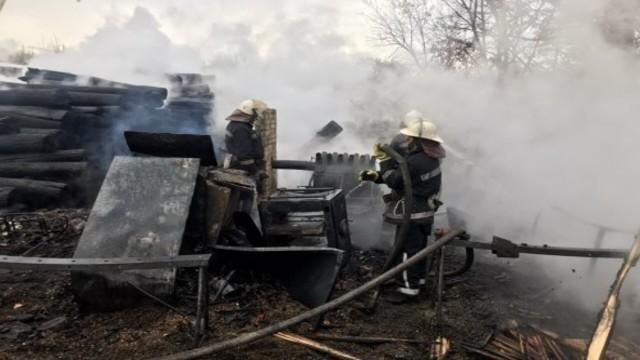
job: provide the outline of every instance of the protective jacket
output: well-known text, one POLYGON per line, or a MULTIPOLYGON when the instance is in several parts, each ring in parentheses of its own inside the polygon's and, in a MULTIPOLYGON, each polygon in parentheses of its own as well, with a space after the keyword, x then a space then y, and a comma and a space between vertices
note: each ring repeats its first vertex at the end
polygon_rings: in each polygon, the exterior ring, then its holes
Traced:
MULTIPOLYGON (((413 206, 411 219, 417 221, 424 221, 431 222, 438 205, 442 179, 440 164, 440 159, 429 155, 420 147, 409 150, 406 160, 412 185, 413 199, 413 206)), ((397 191, 402 197, 390 214, 385 215, 390 220, 400 220, 404 211, 404 184, 402 174, 398 164, 392 160, 387 160, 380 163, 380 174, 378 182, 384 182, 393 190, 397 191)))
POLYGON ((230 167, 247 171, 250 175, 254 175, 260 170, 264 169, 264 148, 261 139, 250 123, 238 121, 229 121, 226 128, 225 143, 227 151, 231 156, 230 167))

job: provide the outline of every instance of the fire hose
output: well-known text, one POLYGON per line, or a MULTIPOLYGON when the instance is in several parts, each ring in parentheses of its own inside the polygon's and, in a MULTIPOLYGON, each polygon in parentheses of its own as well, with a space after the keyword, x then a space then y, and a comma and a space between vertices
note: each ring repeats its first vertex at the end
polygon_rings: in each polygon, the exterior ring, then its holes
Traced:
POLYGON ((366 292, 380 286, 390 279, 396 276, 408 268, 414 266, 460 235, 465 232, 462 230, 453 230, 405 261, 386 271, 377 277, 350 291, 322 305, 280 322, 255 331, 246 333, 237 337, 209 345, 194 349, 157 358, 154 360, 182 360, 193 359, 250 343, 288 328, 302 322, 323 314, 359 297, 366 292))
MULTIPOLYGON (((397 162, 402 175, 404 188, 403 188, 405 204, 402 221, 397 231, 396 238, 392 249, 383 268, 383 273, 389 270, 396 262, 400 255, 405 244, 410 225, 412 209, 413 209, 413 195, 412 184, 409 171, 406 160, 404 157, 394 150, 388 145, 384 144, 382 148, 393 160, 397 162)), ((371 311, 375 310, 380 294, 380 288, 377 288, 373 294, 367 307, 371 311)))

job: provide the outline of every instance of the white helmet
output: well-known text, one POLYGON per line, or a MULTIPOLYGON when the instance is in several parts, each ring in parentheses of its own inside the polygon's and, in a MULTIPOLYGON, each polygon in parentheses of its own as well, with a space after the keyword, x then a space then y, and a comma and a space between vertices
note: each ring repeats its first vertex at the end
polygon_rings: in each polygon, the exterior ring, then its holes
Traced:
POLYGON ((400 131, 400 133, 407 136, 430 140, 440 143, 444 143, 442 139, 437 133, 437 127, 432 123, 428 121, 424 121, 415 122, 400 131))
POLYGON ((403 121, 403 125, 404 127, 408 127, 413 123, 417 122, 422 121, 424 117, 423 114, 416 110, 412 110, 405 114, 403 121))
POLYGON ((241 112, 248 115, 252 115, 256 114, 260 118, 262 118, 264 112, 268 107, 266 103, 260 100, 254 99, 249 99, 243 101, 238 108, 241 112))

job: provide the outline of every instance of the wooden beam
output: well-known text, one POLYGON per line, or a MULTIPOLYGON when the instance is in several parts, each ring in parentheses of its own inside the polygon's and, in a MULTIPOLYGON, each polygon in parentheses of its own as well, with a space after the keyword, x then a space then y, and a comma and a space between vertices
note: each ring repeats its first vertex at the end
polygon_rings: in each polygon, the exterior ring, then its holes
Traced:
POLYGON ((631 268, 636 265, 640 255, 640 235, 637 235, 634 243, 620 269, 610 290, 608 298, 601 312, 599 321, 591 338, 587 351, 586 360, 598 360, 603 359, 614 328, 617 315, 617 311, 620 305, 620 301, 619 296, 623 283, 631 268))

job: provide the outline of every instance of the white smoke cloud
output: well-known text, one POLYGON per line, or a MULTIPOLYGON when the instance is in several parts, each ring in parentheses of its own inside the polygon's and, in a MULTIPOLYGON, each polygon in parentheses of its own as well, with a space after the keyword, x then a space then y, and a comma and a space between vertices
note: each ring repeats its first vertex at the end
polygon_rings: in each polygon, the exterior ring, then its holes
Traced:
POLYGON ((30 62, 31 66, 106 78, 111 80, 150 85, 168 85, 164 74, 174 72, 201 72, 203 64, 199 55, 195 50, 185 46, 178 46, 165 34, 159 30, 159 25, 153 15, 146 9, 139 7, 134 10, 133 15, 122 24, 108 22, 93 35, 78 45, 59 53, 43 53, 36 57, 30 62))
MULTIPOLYGON (((279 157, 304 160, 312 151, 301 147, 329 119, 361 126, 350 126, 326 151, 367 152, 376 136, 361 136, 366 125, 384 119, 398 119, 402 113, 414 107, 431 117, 440 126, 444 139, 463 154, 472 165, 451 156, 445 160, 444 201, 471 214, 468 231, 487 238, 494 234, 532 243, 587 247, 593 246, 598 228, 584 222, 600 224, 624 231, 605 235, 604 247, 628 247, 639 224, 633 209, 640 199, 640 193, 634 190, 640 178, 640 164, 632 159, 638 150, 635 142, 640 126, 634 119, 640 108, 636 98, 640 90, 638 60, 606 44, 589 19, 597 5, 583 6, 572 1, 558 21, 564 39, 572 40, 579 63, 548 73, 525 74, 512 78, 499 78, 492 74, 452 74, 433 69, 421 71, 376 66, 370 55, 361 52, 344 30, 350 20, 339 6, 320 5, 319 1, 284 2, 222 1, 210 6, 198 1, 184 1, 181 6, 146 3, 158 20, 141 8, 121 25, 108 23, 91 38, 64 53, 37 57, 33 65, 133 82, 153 82, 160 73, 175 71, 213 72, 216 76, 216 132, 225 125, 222 119, 244 98, 261 98, 279 111, 279 157)), ((577 294, 584 305, 597 306, 601 301, 620 262, 603 259, 594 273, 588 273, 589 260, 538 257, 536 271, 545 271, 560 277, 566 290, 577 294)), ((638 278, 636 273, 629 280, 630 288, 639 293, 638 278)))

